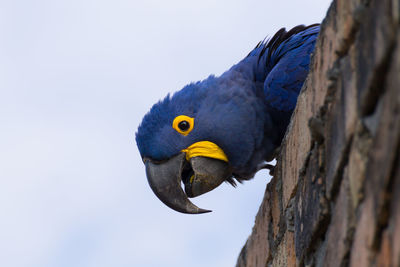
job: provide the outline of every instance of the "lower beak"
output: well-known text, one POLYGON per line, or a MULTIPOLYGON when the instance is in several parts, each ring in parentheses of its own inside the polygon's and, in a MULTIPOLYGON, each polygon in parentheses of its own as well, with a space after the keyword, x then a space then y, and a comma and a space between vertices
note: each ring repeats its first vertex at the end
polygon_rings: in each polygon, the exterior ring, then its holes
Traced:
POLYGON ((155 163, 148 159, 145 160, 147 178, 150 186, 157 197, 165 204, 169 207, 179 212, 193 214, 205 213, 210 211, 198 207, 191 202, 187 197, 195 197, 210 191, 217 187, 224 181, 231 176, 231 170, 227 162, 215 159, 204 157, 194 157, 187 161, 183 152, 165 161, 159 163, 155 163), (183 182, 185 187, 185 193, 183 190, 180 183, 183 182))
POLYGON ((220 160, 204 157, 195 157, 190 159, 190 164, 193 171, 193 175, 188 179, 184 180, 185 190, 188 197, 195 197, 210 191, 214 189, 220 185, 224 181, 231 176, 231 171, 229 165, 225 162, 220 160))

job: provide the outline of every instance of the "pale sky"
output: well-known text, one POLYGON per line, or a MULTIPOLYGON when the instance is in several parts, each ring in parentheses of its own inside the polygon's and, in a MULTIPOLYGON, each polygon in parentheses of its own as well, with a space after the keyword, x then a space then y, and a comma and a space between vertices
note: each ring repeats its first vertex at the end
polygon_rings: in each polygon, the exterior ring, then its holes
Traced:
POLYGON ((209 193, 192 200, 198 207, 214 210, 211 214, 195 215, 180 214, 168 208, 155 197, 148 186, 143 165, 134 140, 134 134, 143 116, 153 104, 170 92, 177 91, 189 82, 204 79, 210 74, 219 75, 241 59, 264 37, 271 36, 282 27, 290 28, 299 24, 310 24, 322 21, 329 5, 329 0, 278 1, 264 0, 141 1, 115 0, 111 1, 73 0, 66 1, 46 0, 2 0, 0 6, 0 266, 15 267, 32 267, 191 266, 234 266, 238 255, 250 233, 269 178, 266 171, 260 172, 254 179, 234 188, 226 183, 209 193))

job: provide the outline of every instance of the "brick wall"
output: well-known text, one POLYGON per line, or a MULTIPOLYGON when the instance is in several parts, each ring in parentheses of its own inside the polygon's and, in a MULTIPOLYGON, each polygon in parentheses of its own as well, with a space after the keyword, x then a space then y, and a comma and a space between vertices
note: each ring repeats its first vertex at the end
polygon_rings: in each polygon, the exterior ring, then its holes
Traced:
POLYGON ((400 0, 339 0, 333 2, 323 23, 321 33, 316 48, 310 73, 301 94, 278 159, 273 178, 268 185, 251 234, 238 257, 237 267, 271 266, 400 266, 400 18, 400 0))

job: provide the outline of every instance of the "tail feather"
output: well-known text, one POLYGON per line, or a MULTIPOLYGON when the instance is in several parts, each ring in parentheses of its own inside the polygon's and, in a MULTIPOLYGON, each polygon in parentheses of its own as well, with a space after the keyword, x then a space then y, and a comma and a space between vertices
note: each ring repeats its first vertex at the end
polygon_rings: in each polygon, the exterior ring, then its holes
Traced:
POLYGON ((299 25, 293 28, 288 31, 287 32, 285 28, 281 28, 272 38, 264 40, 259 42, 253 50, 248 54, 246 58, 251 57, 257 57, 257 65, 255 69, 256 73, 257 80, 261 81, 265 80, 266 77, 269 72, 279 61, 284 54, 288 51, 296 48, 302 45, 302 40, 307 38, 308 36, 317 34, 319 31, 319 24, 313 24, 308 26, 303 25, 299 25))

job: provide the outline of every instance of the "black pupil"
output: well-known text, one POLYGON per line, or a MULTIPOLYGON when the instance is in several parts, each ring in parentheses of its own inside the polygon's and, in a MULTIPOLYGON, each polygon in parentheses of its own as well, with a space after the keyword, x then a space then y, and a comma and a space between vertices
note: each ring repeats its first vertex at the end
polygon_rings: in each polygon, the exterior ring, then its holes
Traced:
POLYGON ((179 129, 183 131, 187 131, 188 130, 190 126, 189 122, 185 121, 181 121, 178 125, 179 129))

